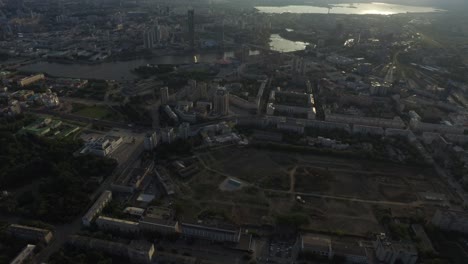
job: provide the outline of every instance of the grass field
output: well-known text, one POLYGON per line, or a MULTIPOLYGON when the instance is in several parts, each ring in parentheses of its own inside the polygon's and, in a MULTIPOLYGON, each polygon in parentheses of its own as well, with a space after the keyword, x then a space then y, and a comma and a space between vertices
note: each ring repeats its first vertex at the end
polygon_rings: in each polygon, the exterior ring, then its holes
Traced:
POLYGON ((74 114, 90 118, 101 119, 107 119, 111 117, 112 117, 113 113, 107 106, 98 106, 100 105, 94 106, 87 106, 81 105, 78 107, 73 106, 75 107, 73 108, 77 110, 72 113, 74 114))

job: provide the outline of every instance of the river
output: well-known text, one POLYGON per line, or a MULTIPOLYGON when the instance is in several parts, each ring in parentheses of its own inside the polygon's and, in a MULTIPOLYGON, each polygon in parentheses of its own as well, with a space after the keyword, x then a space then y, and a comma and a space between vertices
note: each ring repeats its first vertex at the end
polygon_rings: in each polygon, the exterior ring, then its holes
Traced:
MULTIPOLYGON (((196 61, 202 63, 211 63, 222 58, 221 54, 215 53, 204 53, 193 56, 194 55, 185 55, 163 56, 150 59, 139 59, 124 61, 119 61, 107 62, 96 64, 66 64, 51 62, 38 62, 21 67, 20 70, 28 72, 42 72, 53 76, 60 77, 74 78, 91 79, 120 80, 132 80, 139 77, 131 71, 137 67, 149 64, 188 64, 193 63, 196 61)), ((234 57, 234 52, 225 52, 223 58, 234 57)))
MULTIPOLYGON (((196 62, 203 63, 211 63, 223 58, 231 58, 235 56, 233 52, 225 52, 224 54, 214 53, 203 53, 195 56, 191 55, 185 55, 163 56, 150 59, 139 59, 124 61, 105 62, 97 64, 65 64, 53 62, 49 62, 41 61, 20 67, 19 70, 27 72, 42 73, 46 73, 52 76, 59 77, 87 79, 118 80, 133 80, 139 77, 131 71, 135 68, 149 64, 188 64, 196 62)), ((283 38, 277 34, 272 34, 270 38, 270 49, 282 52, 290 52, 300 50, 304 50, 308 43, 291 41, 283 38)), ((252 56, 261 54, 258 50, 251 50, 248 54, 252 56)))
POLYGON ((257 6, 256 8, 259 12, 264 13, 278 14, 285 13, 294 13, 301 14, 305 13, 318 14, 326 14, 329 12, 333 14, 348 14, 367 15, 371 14, 382 15, 388 15, 406 13, 425 13, 445 11, 431 7, 416 6, 379 3, 371 3, 338 4, 331 4, 330 10, 326 7, 322 7, 310 5, 298 5, 276 6, 257 6))

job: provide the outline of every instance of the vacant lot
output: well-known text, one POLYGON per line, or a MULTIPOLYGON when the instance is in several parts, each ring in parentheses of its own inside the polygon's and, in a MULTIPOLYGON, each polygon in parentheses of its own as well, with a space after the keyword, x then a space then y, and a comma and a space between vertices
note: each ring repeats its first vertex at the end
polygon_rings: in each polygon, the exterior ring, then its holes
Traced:
POLYGON ((308 217, 310 223, 305 228, 330 232, 363 235, 368 231, 382 232, 381 228, 374 214, 373 207, 377 205, 387 208, 412 208, 420 205, 421 199, 418 194, 423 189, 418 186, 423 186, 424 191, 444 193, 446 188, 429 170, 390 163, 329 157, 320 155, 308 155, 246 147, 232 146, 195 153, 203 170, 188 180, 178 180, 185 200, 190 200, 185 217, 192 217, 208 212, 241 224, 262 224, 274 223, 276 215, 299 213, 308 217), (237 191, 221 191, 218 186, 228 177, 239 179, 245 187, 237 191), (301 196, 304 202, 300 203, 296 201, 296 196, 301 196))
POLYGON ((74 114, 90 118, 103 119, 110 117, 112 114, 111 110, 106 106, 97 106, 99 105, 94 106, 90 106, 80 105, 78 106, 74 105, 74 110, 73 114, 74 114))

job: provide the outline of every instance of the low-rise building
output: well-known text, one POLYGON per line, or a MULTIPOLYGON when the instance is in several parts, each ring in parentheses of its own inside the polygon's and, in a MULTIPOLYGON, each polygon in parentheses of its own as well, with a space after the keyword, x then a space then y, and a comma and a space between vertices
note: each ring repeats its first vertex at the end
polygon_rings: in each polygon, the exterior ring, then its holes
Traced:
POLYGON ((181 229, 182 235, 188 237, 192 237, 214 241, 238 243, 240 238, 241 233, 239 228, 235 226, 229 225, 217 225, 205 224, 201 222, 196 223, 181 223, 181 229))
POLYGON ((382 127, 378 127, 361 125, 353 125, 353 133, 355 134, 374 135, 383 136, 385 132, 383 128, 382 127))
POLYGON ((85 226, 90 226, 93 220, 103 209, 112 199, 112 192, 107 190, 106 189, 99 197, 82 219, 82 224, 85 226))
POLYGON ((105 135, 107 136, 94 139, 92 139, 86 143, 82 150, 81 149, 80 154, 85 154, 89 153, 97 156, 104 157, 109 155, 119 147, 123 142, 123 141, 122 137, 105 135))
POLYGON ((90 249, 100 251, 115 256, 128 258, 131 262, 136 263, 151 263, 153 259, 155 252, 154 244, 143 241, 136 241, 134 240, 127 244, 98 239, 82 236, 75 235, 70 237, 68 243, 76 247, 80 247, 86 249, 90 249))
POLYGON ((21 87, 24 87, 35 83, 41 80, 43 80, 45 79, 45 75, 43 74, 36 74, 31 76, 25 77, 19 80, 18 83, 21 87))
POLYGON ((325 257, 332 260, 333 254, 331 242, 331 239, 327 237, 324 237, 311 234, 302 234, 301 237, 301 251, 305 252, 309 252, 313 254, 325 257))
POLYGON ((141 230, 144 231, 157 232, 162 234, 181 233, 180 228, 178 222, 174 220, 174 214, 172 210, 168 208, 162 207, 157 207, 153 206, 148 208, 144 217, 139 221, 141 230))
POLYGON ((348 241, 332 240, 332 247, 334 256, 341 256, 346 259, 346 263, 361 264, 365 264, 369 263, 369 257, 367 252, 365 248, 357 241, 348 241))
POLYGON ((51 231, 46 229, 39 228, 28 226, 15 224, 11 224, 11 225, 7 227, 6 232, 7 233, 15 237, 16 237, 30 241, 38 242, 42 242, 48 244, 53 239, 53 235, 51 231))
POLYGON ((416 248, 413 244, 401 242, 390 241, 384 234, 380 234, 377 238, 376 242, 374 244, 376 255, 377 260, 381 262, 381 263, 390 264, 400 263, 405 264, 415 264, 418 259, 418 252, 416 248))
POLYGON ((124 233, 138 233, 139 231, 139 223, 137 222, 120 219, 107 217, 103 216, 99 216, 96 221, 97 226, 101 229, 104 230, 118 231, 124 233))
POLYGON ((435 252, 431 241, 427 235, 422 225, 418 224, 414 224, 410 226, 416 236, 419 240, 420 241, 419 244, 421 248, 424 252, 435 252))
POLYGON ((29 244, 9 263, 12 264, 23 264, 34 263, 34 251, 36 247, 37 246, 29 244))
POLYGON ((164 189, 167 195, 171 195, 175 194, 175 186, 169 174, 165 168, 161 166, 157 166, 154 170, 155 174, 156 174, 157 178, 164 189))
POLYGON ((325 121, 331 122, 346 123, 356 125, 371 126, 375 127, 390 128, 405 129, 405 124, 402 119, 398 116, 392 119, 377 118, 358 116, 345 115, 335 114, 327 114, 325 117, 325 121))
POLYGON ((420 132, 430 132, 444 134, 450 134, 463 135, 465 130, 465 128, 460 126, 454 126, 443 124, 436 124, 420 122, 413 119, 410 122, 410 127, 413 131, 420 132))

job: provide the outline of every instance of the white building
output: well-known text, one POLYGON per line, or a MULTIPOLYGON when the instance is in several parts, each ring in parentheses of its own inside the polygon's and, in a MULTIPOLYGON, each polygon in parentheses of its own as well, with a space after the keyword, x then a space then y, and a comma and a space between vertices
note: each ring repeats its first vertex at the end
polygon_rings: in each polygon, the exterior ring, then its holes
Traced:
POLYGON ((80 152, 81 154, 85 154, 90 153, 94 155, 104 157, 109 155, 121 145, 123 141, 122 137, 112 136, 107 136, 109 135, 95 139, 92 139, 86 143, 84 147, 80 152))

